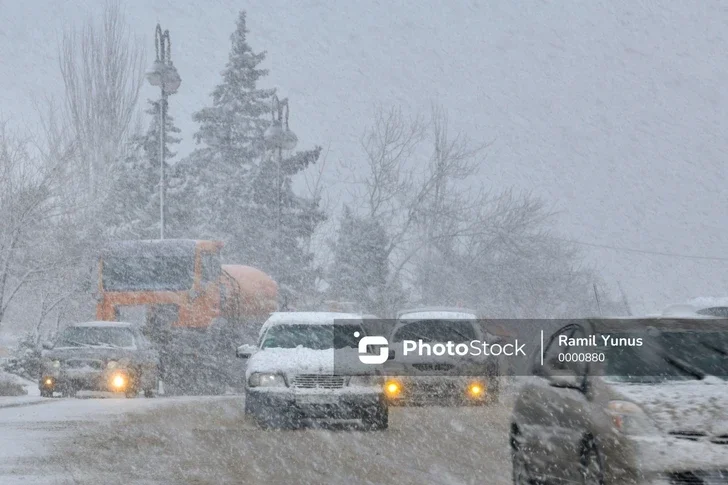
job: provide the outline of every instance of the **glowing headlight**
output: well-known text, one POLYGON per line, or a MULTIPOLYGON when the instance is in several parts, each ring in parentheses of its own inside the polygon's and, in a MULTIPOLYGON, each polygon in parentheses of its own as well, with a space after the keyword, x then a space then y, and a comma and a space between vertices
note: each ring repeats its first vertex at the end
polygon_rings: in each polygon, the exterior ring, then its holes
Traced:
POLYGON ((351 376, 349 383, 350 386, 365 387, 376 387, 382 385, 382 378, 378 376, 351 376))
POLYGON ((254 373, 251 374, 248 382, 250 387, 282 387, 286 386, 285 380, 282 375, 278 374, 270 373, 254 373))
POLYGON ((119 373, 112 376, 111 381, 111 387, 114 389, 119 391, 124 389, 127 385, 128 381, 128 377, 120 373, 119 373))
POLYGON ((107 369, 114 369, 118 367, 118 362, 113 360, 112 360, 107 363, 107 369))
POLYGON ((52 366, 55 368, 59 368, 61 365, 61 364, 60 360, 55 360, 52 362, 52 366))
POLYGON ((392 380, 386 382, 384 387, 385 393, 389 396, 393 396, 391 397, 398 395, 401 391, 401 387, 400 383, 392 380))
POLYGON ((614 426, 617 430, 625 434, 640 435, 655 434, 657 431, 657 427, 638 405, 627 401, 614 400, 609 402, 607 408, 607 412, 611 415, 614 426))
POLYGON ((469 395, 474 398, 478 398, 484 396, 486 391, 486 386, 480 383, 476 382, 470 384, 467 389, 469 395))
POLYGON ((47 387, 52 387, 53 385, 53 379, 49 377, 44 380, 44 385, 47 387))

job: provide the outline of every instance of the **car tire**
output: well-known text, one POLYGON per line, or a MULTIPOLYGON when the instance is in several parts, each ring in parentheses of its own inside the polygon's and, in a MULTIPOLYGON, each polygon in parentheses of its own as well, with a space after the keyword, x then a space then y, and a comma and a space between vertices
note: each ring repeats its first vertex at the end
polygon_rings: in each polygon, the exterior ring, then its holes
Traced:
POLYGON ((52 398, 53 396, 53 391, 50 391, 45 389, 41 389, 40 392, 40 396, 46 398, 52 398))
POLYGON ((583 485, 605 485, 604 472, 604 461, 597 442, 594 438, 590 437, 584 440, 580 456, 580 473, 583 485))
POLYGON ((385 404, 380 404, 365 414, 361 419, 365 429, 370 430, 384 430, 388 429, 388 406, 385 404))

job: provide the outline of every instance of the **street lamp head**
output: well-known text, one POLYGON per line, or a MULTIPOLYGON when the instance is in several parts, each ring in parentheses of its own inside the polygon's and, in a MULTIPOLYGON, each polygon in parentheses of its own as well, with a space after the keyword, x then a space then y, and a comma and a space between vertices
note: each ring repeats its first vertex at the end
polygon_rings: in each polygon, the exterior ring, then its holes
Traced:
POLYGON ((164 75, 167 68, 166 64, 160 60, 156 60, 153 64, 151 68, 146 74, 147 79, 152 86, 161 86, 163 82, 164 75))
POLYGON ((270 148, 283 148, 284 140, 284 132, 282 128, 280 120, 274 120, 269 127, 265 130, 264 134, 264 138, 266 145, 270 148))
POLYGON ((176 93, 181 84, 181 78, 178 72, 170 60, 166 68, 164 76, 164 89, 167 94, 172 94, 176 93))
POLYGON ((281 147, 285 150, 292 150, 296 147, 298 139, 291 129, 284 129, 282 135, 282 142, 281 147))

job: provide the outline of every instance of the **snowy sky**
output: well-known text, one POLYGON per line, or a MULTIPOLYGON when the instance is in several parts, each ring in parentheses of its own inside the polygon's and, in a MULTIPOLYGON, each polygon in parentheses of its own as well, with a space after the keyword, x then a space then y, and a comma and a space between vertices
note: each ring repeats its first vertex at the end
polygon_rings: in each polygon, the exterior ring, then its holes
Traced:
MULTIPOLYGON (((347 2, 333 1, 127 0, 123 3, 134 30, 152 54, 155 22, 171 32, 173 58, 183 80, 179 93, 170 99, 170 109, 186 138, 179 152, 186 153, 193 147, 191 113, 207 103, 226 61, 237 11, 248 10, 249 41, 255 51, 268 50, 266 87, 275 85, 291 102, 291 124, 303 148, 317 143, 329 148, 329 164, 360 158, 359 137, 372 119, 374 105, 399 103, 411 112, 427 112, 431 102, 441 102, 450 112, 450 126, 480 141, 494 140, 480 174, 492 189, 511 186, 544 196, 559 214, 556 227, 565 237, 586 242, 656 251, 727 257, 728 202, 725 121, 728 116, 727 3, 714 0, 695 2, 618 0, 450 1, 347 2)), ((29 1, 0 0, 4 21, 0 26, 0 116, 28 126, 36 122, 32 100, 62 92, 55 45, 64 24, 82 21, 86 14, 101 11, 96 0, 29 1)), ((728 295, 728 262, 672 258, 585 247, 585 253, 613 286, 620 281, 636 310, 654 310, 698 295, 728 295)), ((157 97, 157 93, 147 85, 144 97, 157 97)))

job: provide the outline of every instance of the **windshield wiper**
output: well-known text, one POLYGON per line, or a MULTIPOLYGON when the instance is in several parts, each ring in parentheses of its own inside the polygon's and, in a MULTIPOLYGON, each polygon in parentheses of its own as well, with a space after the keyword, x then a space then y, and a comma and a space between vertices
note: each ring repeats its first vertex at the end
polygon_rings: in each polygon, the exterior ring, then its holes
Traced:
POLYGON ((95 347, 91 344, 68 340, 66 343, 77 346, 83 348, 91 348, 95 347))
POLYGON ((699 369, 681 359, 676 358, 663 353, 661 356, 664 360, 674 367, 694 377, 699 380, 703 380, 707 374, 699 369))
POLYGON ((700 344, 705 347, 718 353, 724 356, 728 356, 728 350, 715 346, 712 344, 705 342, 701 341, 700 344))
POLYGON ((118 348, 122 348, 121 347, 117 345, 104 342, 97 342, 93 344, 93 346, 98 347, 118 348))

